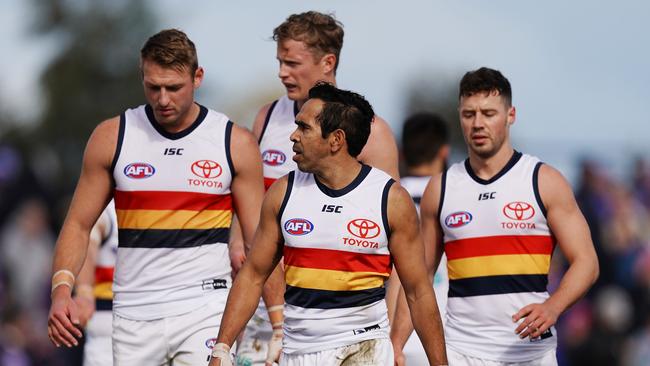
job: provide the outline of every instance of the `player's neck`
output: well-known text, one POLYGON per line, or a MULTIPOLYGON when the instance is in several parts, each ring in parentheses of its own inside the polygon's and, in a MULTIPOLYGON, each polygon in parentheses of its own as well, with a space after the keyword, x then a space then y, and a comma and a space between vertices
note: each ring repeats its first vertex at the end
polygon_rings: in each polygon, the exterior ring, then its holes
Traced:
POLYGON ((482 179, 488 180, 493 177, 503 169, 511 158, 514 153, 514 149, 509 145, 504 145, 497 153, 489 157, 484 158, 470 152, 469 157, 469 163, 475 175, 482 179))
POLYGON ((339 159, 328 162, 319 171, 314 173, 319 182, 331 189, 338 190, 345 188, 356 179, 360 172, 363 165, 351 156, 350 159, 339 159))
MULTIPOLYGON (((335 86, 337 85, 334 77, 325 77, 320 81, 324 81, 332 84, 335 86)), ((299 111, 308 99, 307 97, 306 99, 302 100, 296 100, 297 108, 299 111)))
POLYGON ((182 131, 188 128, 195 122, 199 115, 200 111, 200 107, 196 103, 192 103, 191 107, 188 110, 184 115, 180 116, 178 120, 171 124, 166 124, 164 125, 159 123, 162 128, 169 133, 177 133, 182 131))

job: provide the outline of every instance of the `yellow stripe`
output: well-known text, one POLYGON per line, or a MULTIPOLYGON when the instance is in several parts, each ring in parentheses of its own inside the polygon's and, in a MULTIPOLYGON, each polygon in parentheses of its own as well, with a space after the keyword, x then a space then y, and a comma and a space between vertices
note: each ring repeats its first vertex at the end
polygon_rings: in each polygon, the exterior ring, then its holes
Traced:
POLYGON ((520 255, 507 255, 485 256, 458 259, 448 261, 448 271, 449 279, 458 279, 487 276, 504 275, 536 274, 548 274, 550 263, 550 255, 540 254, 533 255, 525 254, 520 255))
POLYGON ((119 227, 123 229, 201 229, 227 228, 230 227, 232 216, 231 210, 205 210, 201 211, 183 210, 116 210, 119 227))
POLYGON ((285 266, 285 278, 287 284, 296 287, 334 291, 351 291, 369 289, 382 287, 387 277, 386 274, 371 272, 350 272, 330 270, 312 269, 290 266, 285 266))
POLYGON ((112 286, 112 282, 103 282, 95 285, 94 290, 94 294, 95 298, 105 300, 112 300, 113 298, 112 286))

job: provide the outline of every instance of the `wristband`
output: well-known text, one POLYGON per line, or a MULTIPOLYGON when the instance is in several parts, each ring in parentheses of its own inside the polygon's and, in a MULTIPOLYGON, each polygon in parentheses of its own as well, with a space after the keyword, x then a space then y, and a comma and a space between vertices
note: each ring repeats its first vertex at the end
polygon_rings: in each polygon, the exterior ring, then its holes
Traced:
POLYGON ((73 286, 72 284, 66 281, 60 281, 53 284, 51 290, 51 294, 53 293, 56 288, 63 285, 68 286, 72 291, 73 286))
POLYGON ((224 343, 218 343, 212 348, 212 352, 211 355, 213 358, 226 359, 230 360, 230 346, 224 343))
POLYGON ((73 284, 75 281, 75 275, 70 270, 64 269, 63 269, 56 271, 52 276, 52 282, 54 283, 57 276, 60 275, 64 274, 69 276, 71 279, 73 284))
POLYGON ((267 310, 268 312, 283 311, 284 307, 284 305, 273 305, 275 306, 268 307, 267 310))

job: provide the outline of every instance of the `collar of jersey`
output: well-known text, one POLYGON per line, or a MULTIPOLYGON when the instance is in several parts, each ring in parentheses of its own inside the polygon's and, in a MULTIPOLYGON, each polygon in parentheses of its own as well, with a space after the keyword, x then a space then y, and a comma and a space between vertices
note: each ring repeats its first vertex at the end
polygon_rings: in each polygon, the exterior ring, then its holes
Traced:
POLYGON ((318 180, 314 174, 314 179, 317 185, 321 192, 328 196, 333 197, 340 197, 350 192, 358 186, 366 177, 369 173, 371 169, 369 165, 362 164, 361 170, 355 179, 349 184, 345 187, 340 189, 332 189, 326 186, 318 180))
POLYGON ((464 163, 465 167, 468 174, 473 180, 480 184, 485 185, 491 184, 507 173, 520 159, 523 154, 515 150, 513 154, 505 166, 495 175, 491 178, 487 180, 481 178, 476 175, 472 169, 468 157, 464 163))
POLYGON ((188 135, 198 127, 202 123, 206 116, 208 111, 207 108, 197 103, 196 104, 200 107, 200 111, 195 121, 187 128, 181 131, 175 133, 171 133, 165 130, 157 121, 154 116, 152 107, 148 103, 145 107, 145 111, 149 121, 154 129, 161 135, 166 138, 171 140, 175 140, 179 139, 188 135))

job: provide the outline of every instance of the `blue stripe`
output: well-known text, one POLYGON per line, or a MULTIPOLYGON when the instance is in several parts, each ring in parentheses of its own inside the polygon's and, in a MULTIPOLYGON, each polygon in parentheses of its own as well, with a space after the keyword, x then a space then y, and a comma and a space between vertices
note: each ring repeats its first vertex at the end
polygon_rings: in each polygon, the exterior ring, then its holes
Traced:
POLYGON ((230 228, 219 228, 217 229, 182 229, 176 230, 154 229, 141 230, 139 229, 119 229, 118 234, 120 248, 185 248, 213 244, 223 244, 228 243, 230 228))
POLYGON ((328 309, 347 308, 372 304, 385 298, 385 288, 381 287, 370 289, 354 291, 333 291, 312 289, 308 289, 286 285, 285 302, 288 304, 305 308, 328 309))
POLYGON ((528 292, 546 292, 547 283, 548 283, 547 275, 503 275, 499 276, 489 276, 452 280, 449 281, 449 297, 463 297, 489 295, 528 292))

